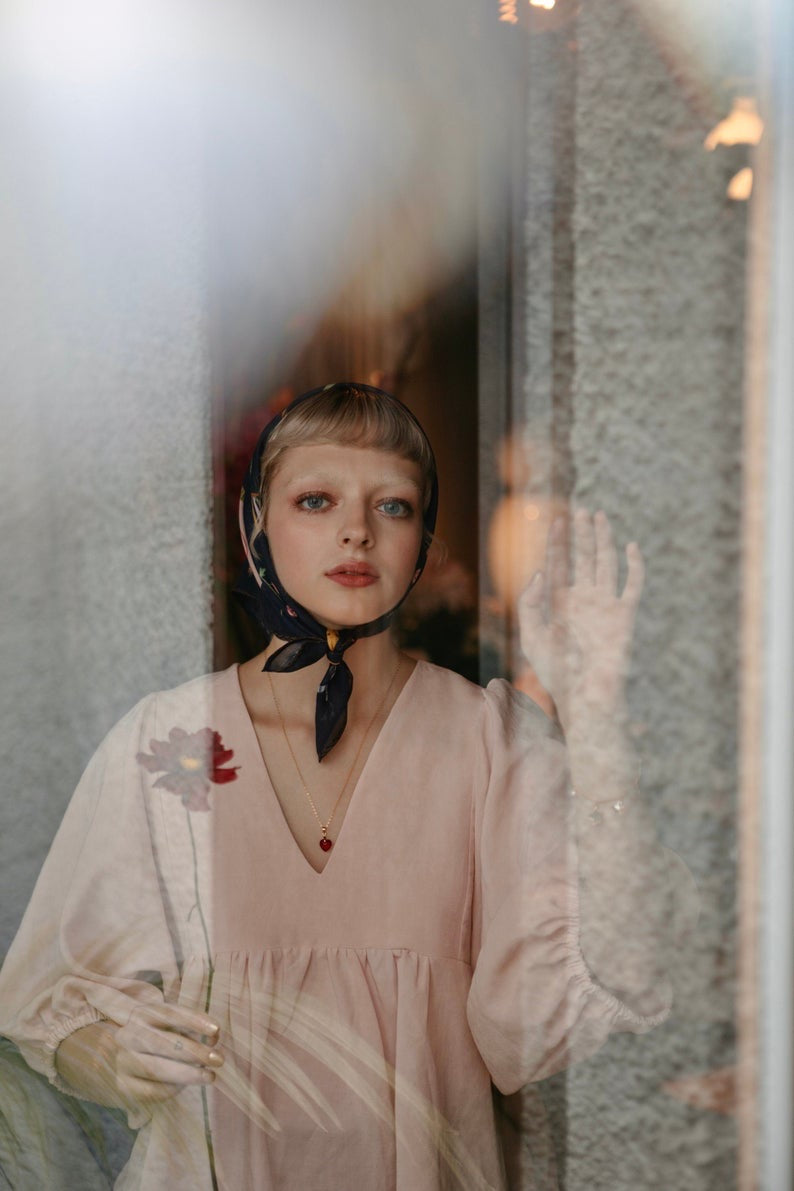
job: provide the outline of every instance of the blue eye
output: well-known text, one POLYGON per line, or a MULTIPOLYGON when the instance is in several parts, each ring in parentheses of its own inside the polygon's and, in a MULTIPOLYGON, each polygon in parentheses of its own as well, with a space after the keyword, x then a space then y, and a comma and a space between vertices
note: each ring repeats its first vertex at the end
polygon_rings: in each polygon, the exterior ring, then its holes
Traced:
POLYGON ((412 512, 412 508, 409 502, 399 499, 388 499, 380 503, 379 507, 390 517, 405 517, 410 516, 412 512))
POLYGON ((323 493, 309 493, 299 498, 296 503, 299 507, 311 512, 320 511, 328 504, 328 499, 323 493))

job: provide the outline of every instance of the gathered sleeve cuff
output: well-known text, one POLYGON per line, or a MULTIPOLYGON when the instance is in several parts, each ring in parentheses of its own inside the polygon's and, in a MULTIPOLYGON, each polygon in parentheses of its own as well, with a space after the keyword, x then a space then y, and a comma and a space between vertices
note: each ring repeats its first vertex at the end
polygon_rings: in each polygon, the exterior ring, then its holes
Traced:
POLYGON ((667 1018, 672 1000, 669 985, 652 990, 646 1000, 652 1011, 640 1015, 597 980, 581 950, 577 868, 564 741, 542 711, 503 680, 493 680, 484 694, 484 724, 479 787, 485 793, 475 809, 475 871, 472 934, 473 977, 467 1007, 470 1029, 495 1085, 507 1095, 532 1081, 542 1079, 595 1052, 614 1031, 646 1032, 667 1018))
POLYGON ((73 1095, 79 1095, 58 1074, 55 1064, 55 1056, 60 1043, 74 1032, 101 1021, 107 1020, 101 1012, 89 1005, 82 1011, 71 1017, 63 1016, 53 1023, 41 1047, 38 1051, 39 1060, 36 1064, 36 1050, 34 1046, 32 1056, 25 1052, 32 1049, 20 1039, 20 1050, 30 1065, 39 1069, 58 1090, 73 1095))

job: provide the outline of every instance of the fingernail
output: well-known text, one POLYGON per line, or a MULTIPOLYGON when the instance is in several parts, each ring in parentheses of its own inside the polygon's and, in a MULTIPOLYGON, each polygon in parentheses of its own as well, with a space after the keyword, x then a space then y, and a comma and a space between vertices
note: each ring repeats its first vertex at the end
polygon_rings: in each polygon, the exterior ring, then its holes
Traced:
POLYGON ((535 586, 541 580, 542 576, 542 570, 537 570, 533 575, 529 583, 530 588, 535 586))
POLYGON ((213 1050, 208 1053, 207 1062, 210 1064, 216 1066, 221 1066, 224 1061, 224 1056, 217 1051, 213 1050))

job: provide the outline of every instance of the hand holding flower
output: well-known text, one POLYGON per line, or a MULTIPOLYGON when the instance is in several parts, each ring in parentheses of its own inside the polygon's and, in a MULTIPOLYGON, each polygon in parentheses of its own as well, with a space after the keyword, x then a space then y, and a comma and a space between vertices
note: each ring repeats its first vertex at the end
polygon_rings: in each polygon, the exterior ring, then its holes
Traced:
POLYGON ((147 1107, 171 1098, 188 1085, 211 1083, 225 1058, 217 1045, 218 1025, 205 1014, 182 1006, 164 1004, 159 1006, 143 1006, 135 1009, 125 1026, 103 1021, 80 1029, 62 1040, 57 1052, 57 1071, 68 1084, 100 1103, 130 1108, 147 1107))

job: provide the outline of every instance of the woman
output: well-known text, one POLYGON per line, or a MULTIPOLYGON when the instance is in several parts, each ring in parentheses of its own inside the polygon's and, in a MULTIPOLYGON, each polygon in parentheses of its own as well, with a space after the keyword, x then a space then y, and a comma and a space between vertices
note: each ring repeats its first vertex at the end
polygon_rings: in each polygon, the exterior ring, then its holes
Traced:
POLYGON ((551 532, 546 570, 532 581, 519 606, 524 651, 556 703, 561 730, 501 680, 482 690, 456 675, 402 655, 387 630, 395 610, 420 575, 435 524, 437 485, 432 451, 416 420, 395 398, 367 386, 340 384, 299 397, 262 432, 241 496, 241 523, 249 567, 243 594, 272 639, 264 653, 241 666, 145 699, 114 728, 89 765, 61 826, 0 981, 1 1028, 62 1090, 124 1108, 141 1133, 118 1187, 398 1189, 497 1188, 504 1184, 491 1107, 491 1081, 508 1093, 596 1049, 612 1030, 644 1031, 668 1012, 659 947, 667 906, 648 864, 653 855, 635 789, 636 763, 624 739, 623 681, 642 578, 641 554, 630 545, 626 589, 617 595, 617 558, 604 515, 576 514, 574 581, 570 582, 563 530, 551 532))

